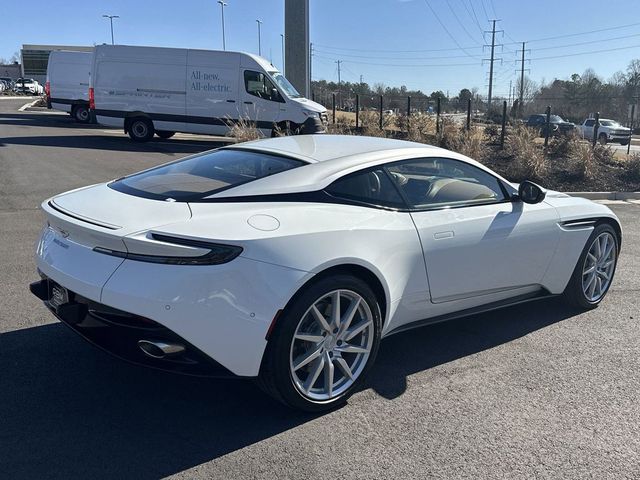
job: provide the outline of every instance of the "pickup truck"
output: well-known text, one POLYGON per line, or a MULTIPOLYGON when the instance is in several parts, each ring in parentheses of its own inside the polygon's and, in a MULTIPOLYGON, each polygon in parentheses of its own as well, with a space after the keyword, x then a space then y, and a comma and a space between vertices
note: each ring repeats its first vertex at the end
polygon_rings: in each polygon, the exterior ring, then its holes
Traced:
MULTIPOLYGON (((598 142, 604 144, 611 142, 619 143, 626 146, 629 142, 631 137, 631 130, 619 124, 617 121, 609 119, 599 119, 598 138, 598 142)), ((589 118, 584 121, 582 125, 578 126, 578 131, 583 138, 591 140, 593 137, 595 122, 595 118, 589 118)))
MULTIPOLYGON (((575 126, 573 123, 566 121, 557 115, 550 115, 549 134, 553 136, 569 134, 574 130, 575 126)), ((526 123, 527 126, 538 129, 540 136, 546 136, 546 114, 534 114, 530 115, 526 123)))

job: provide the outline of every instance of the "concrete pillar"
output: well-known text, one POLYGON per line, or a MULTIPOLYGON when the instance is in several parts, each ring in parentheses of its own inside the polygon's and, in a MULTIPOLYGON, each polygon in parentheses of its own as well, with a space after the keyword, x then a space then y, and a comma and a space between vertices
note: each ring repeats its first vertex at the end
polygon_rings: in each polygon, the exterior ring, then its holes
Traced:
POLYGON ((287 78, 302 95, 308 98, 311 96, 310 89, 309 41, 309 0, 285 0, 285 69, 287 78))

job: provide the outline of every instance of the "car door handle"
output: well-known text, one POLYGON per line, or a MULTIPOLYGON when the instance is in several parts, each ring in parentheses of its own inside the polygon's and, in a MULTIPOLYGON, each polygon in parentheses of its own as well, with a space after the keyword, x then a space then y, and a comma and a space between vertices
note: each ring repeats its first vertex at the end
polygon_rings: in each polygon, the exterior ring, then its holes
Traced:
POLYGON ((454 232, 452 231, 441 231, 443 232, 438 232, 434 233, 434 239, 440 239, 453 238, 454 236, 454 232))
POLYGON ((226 102, 233 103, 237 102, 236 101, 231 99, 227 99, 226 102))
POLYGON ((253 102, 249 101, 245 101, 242 103, 247 104, 253 104, 253 102))

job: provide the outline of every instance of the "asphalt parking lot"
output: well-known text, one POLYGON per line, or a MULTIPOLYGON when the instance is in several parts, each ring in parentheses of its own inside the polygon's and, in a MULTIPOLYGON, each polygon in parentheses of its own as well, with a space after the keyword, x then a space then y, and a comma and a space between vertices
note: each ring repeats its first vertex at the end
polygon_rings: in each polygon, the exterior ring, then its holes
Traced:
POLYGON ((32 251, 43 220, 38 204, 51 195, 80 186, 100 182, 219 145, 213 138, 182 136, 138 146, 121 133, 98 126, 78 126, 68 115, 17 111, 24 101, 2 100, 0 112, 0 478, 214 478, 346 478, 550 478, 638 479, 640 470, 640 203, 617 202, 610 205, 621 219, 625 235, 616 278, 606 300, 598 309, 586 313, 574 311, 553 299, 414 330, 384 340, 370 383, 342 409, 318 416, 293 412, 272 401, 250 382, 193 379, 152 371, 122 363, 95 349, 62 325, 28 291, 28 284, 37 279, 32 251))

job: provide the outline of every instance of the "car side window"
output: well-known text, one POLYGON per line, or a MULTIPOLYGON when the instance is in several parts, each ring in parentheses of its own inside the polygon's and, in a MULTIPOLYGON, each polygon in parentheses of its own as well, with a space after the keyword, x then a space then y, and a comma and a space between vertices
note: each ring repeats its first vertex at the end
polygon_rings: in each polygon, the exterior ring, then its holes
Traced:
POLYGON ((279 102, 283 102, 283 100, 272 81, 264 73, 255 71, 245 70, 244 75, 245 89, 247 93, 262 99, 279 102))
POLYGON ((335 197, 373 205, 394 208, 406 208, 406 205, 394 185, 385 171, 380 168, 352 173, 335 181, 325 189, 326 192, 335 197))
POLYGON ((591 127, 594 126, 595 122, 595 120, 587 120, 584 125, 587 127, 591 127))
POLYGON ((492 175, 474 166, 461 161, 446 158, 430 157, 429 158, 406 160, 387 165, 387 169, 396 184, 401 191, 412 208, 421 209, 450 207, 457 206, 468 206, 500 202, 507 199, 499 180, 492 175))

